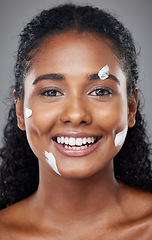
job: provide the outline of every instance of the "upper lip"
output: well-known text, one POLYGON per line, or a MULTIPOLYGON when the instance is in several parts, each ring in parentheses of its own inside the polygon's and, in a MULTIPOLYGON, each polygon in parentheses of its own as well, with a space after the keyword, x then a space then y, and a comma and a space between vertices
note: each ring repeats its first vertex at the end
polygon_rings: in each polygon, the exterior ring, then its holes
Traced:
POLYGON ((100 136, 91 133, 77 132, 62 132, 57 134, 52 138, 63 137, 61 136, 65 137, 69 137, 70 139, 70 137, 77 138, 90 137, 94 137, 95 138, 100 136))

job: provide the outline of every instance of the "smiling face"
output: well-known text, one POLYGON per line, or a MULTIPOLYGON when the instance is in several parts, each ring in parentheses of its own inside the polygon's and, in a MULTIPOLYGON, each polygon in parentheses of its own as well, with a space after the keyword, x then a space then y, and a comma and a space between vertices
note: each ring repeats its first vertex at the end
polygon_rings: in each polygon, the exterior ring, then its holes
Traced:
POLYGON ((118 59, 110 47, 99 37, 86 33, 78 34, 72 31, 51 37, 43 42, 25 79, 25 89, 23 109, 22 112, 21 105, 17 105, 17 114, 20 115, 19 127, 26 130, 28 141, 33 151, 43 165, 51 169, 46 160, 45 152, 53 153, 59 172, 63 175, 69 177, 86 177, 102 170, 111 164, 112 160, 120 149, 122 145, 115 147, 115 135, 124 130, 128 124, 128 116, 130 116, 127 97, 126 78, 118 59), (109 77, 103 80, 98 76, 98 72, 107 65, 109 66, 109 77), (27 108, 32 110, 30 117, 26 118, 25 113, 27 108))

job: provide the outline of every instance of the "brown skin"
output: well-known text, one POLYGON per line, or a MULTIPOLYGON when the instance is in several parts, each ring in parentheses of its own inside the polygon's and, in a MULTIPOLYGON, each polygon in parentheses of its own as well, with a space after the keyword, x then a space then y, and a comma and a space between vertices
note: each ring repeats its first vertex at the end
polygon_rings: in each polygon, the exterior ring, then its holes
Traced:
POLYGON ((112 160, 122 146, 115 147, 114 143, 115 135, 121 131, 127 126, 132 127, 135 122, 135 116, 137 104, 137 87, 136 90, 136 96, 130 100, 127 96, 125 75, 121 68, 119 61, 112 50, 103 39, 88 33, 78 34, 73 31, 51 37, 43 43, 25 80, 25 91, 24 104, 18 98, 15 91, 14 94, 16 101, 16 109, 19 129, 26 130, 29 143, 33 151, 39 160, 40 178, 39 186, 37 192, 30 197, 0 212, 0 225, 1 239, 13 239, 17 240, 30 239, 65 239, 96 240, 100 239, 109 240, 118 239, 128 240, 135 239, 150 240, 152 235, 152 229, 150 226, 152 219, 152 195, 149 193, 130 188, 116 181, 113 175, 112 160), (91 153, 81 157, 70 157, 63 154, 57 150, 52 139, 56 134, 64 132, 87 133, 102 136, 102 140, 97 148, 91 153), (87 76, 100 72, 98 71, 107 64, 111 73, 119 79, 120 85, 110 78, 105 80, 94 79, 89 81, 87 76), (46 161, 44 154, 45 150, 54 154, 61 177, 55 173, 46 161), (65 76, 63 80, 52 79, 42 80, 33 85, 33 81, 42 74, 59 73, 65 76), (39 94, 53 87, 58 90, 58 95, 54 97, 39 94), (112 89, 112 94, 107 94, 103 96, 96 96, 94 89, 112 89), (32 110, 32 116, 27 119, 24 114, 26 106, 32 110))

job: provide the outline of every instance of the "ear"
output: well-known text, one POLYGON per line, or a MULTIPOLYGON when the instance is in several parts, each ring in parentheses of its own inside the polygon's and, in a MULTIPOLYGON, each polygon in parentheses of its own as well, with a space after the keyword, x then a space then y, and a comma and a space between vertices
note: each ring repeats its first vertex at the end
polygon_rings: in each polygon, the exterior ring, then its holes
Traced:
POLYGON ((133 97, 129 100, 128 107, 128 127, 130 128, 134 126, 136 121, 135 118, 137 109, 138 101, 138 88, 136 87, 134 87, 134 97, 133 97))
POLYGON ((16 90, 14 90, 13 93, 16 106, 16 111, 18 126, 20 129, 24 131, 25 129, 24 113, 23 107, 23 103, 19 98, 16 92, 16 90))

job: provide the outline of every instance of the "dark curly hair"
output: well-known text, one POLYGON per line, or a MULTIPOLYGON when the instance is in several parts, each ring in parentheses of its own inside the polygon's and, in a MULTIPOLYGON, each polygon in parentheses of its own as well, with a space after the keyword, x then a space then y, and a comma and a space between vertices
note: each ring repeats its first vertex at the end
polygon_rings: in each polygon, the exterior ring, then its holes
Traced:
MULTIPOLYGON (((118 57, 126 75, 127 83, 128 99, 134 96, 134 86, 137 86, 138 77, 137 54, 133 39, 130 33, 116 18, 107 12, 91 6, 79 6, 71 4, 65 4, 48 10, 44 10, 32 20, 27 25, 21 33, 17 57, 15 67, 15 83, 13 87, 16 91, 20 99, 24 101, 24 79, 26 74, 30 68, 35 55, 39 50, 41 42, 50 36, 71 30, 76 30, 78 33, 87 32, 100 36, 110 43, 113 50, 118 57)), ((38 160, 31 150, 28 144, 25 132, 21 131, 17 126, 15 106, 12 102, 4 132, 3 146, 0 150, 0 156, 2 160, 0 171, 0 209, 4 208, 27 197, 36 191, 39 181, 38 164, 38 160)), ((116 156, 114 160, 114 169, 115 177, 126 184, 136 188, 152 191, 152 178, 151 163, 149 159, 150 155, 150 145, 146 134, 144 121, 141 112, 139 104, 138 105, 135 126, 129 129, 125 142, 121 150, 116 156)))

